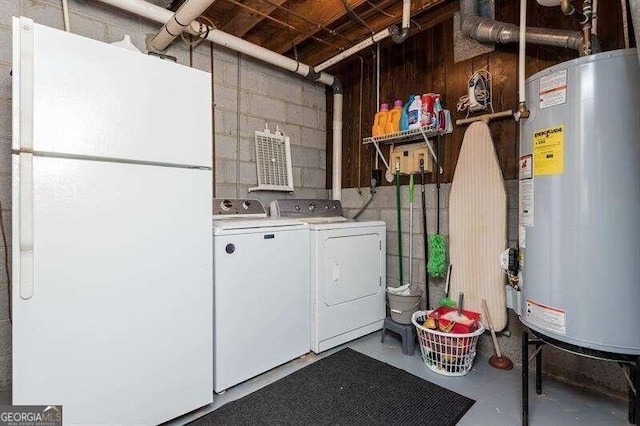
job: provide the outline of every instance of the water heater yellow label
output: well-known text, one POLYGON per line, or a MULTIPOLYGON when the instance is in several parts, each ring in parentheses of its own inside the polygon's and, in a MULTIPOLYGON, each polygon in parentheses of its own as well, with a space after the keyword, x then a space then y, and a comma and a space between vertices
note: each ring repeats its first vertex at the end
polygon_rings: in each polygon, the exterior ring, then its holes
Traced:
POLYGON ((541 129, 534 132, 533 139, 533 166, 534 176, 560 174, 564 172, 564 126, 550 127, 552 128, 541 129))

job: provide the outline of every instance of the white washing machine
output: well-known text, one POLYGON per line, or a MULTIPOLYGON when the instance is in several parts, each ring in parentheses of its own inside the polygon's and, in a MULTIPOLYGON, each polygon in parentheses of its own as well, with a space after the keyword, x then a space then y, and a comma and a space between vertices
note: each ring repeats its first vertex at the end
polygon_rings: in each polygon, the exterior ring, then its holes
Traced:
POLYGON ((214 391, 219 393, 235 385, 309 352, 310 303, 309 282, 309 229, 307 224, 296 220, 283 220, 268 218, 262 205, 258 200, 214 199, 213 239, 213 333, 214 391))
POLYGON ((271 213, 273 217, 296 219, 309 223, 310 231, 311 332, 310 349, 318 353, 381 329, 385 316, 386 244, 386 227, 383 221, 357 222, 344 218, 341 203, 335 200, 316 200, 284 199, 271 202, 271 213))

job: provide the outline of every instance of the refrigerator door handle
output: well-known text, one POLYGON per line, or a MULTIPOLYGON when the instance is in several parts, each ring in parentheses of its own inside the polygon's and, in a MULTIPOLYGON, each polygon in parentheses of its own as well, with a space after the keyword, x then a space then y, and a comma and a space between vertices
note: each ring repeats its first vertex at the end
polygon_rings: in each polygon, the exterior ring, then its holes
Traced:
POLYGON ((19 38, 19 53, 13 58, 18 60, 18 64, 15 65, 17 75, 13 77, 15 86, 14 95, 18 94, 18 98, 14 100, 14 126, 17 125, 18 129, 13 129, 18 138, 17 145, 14 137, 13 148, 24 152, 32 152, 33 148, 33 136, 34 62, 34 30, 33 21, 27 18, 20 18, 20 29, 17 35, 19 38))
POLYGON ((20 153, 20 192, 19 190, 20 227, 20 295, 22 299, 30 299, 34 293, 34 275, 33 271, 34 267, 33 232, 33 155, 29 153, 20 153))

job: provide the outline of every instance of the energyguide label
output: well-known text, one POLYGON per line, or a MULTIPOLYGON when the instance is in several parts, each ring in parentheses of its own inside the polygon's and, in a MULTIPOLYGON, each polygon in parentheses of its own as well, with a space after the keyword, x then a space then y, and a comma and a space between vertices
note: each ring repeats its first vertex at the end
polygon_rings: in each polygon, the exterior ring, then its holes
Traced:
POLYGON ((536 176, 560 174, 564 172, 564 126, 560 125, 554 127, 536 130, 533 135, 533 175, 536 176))

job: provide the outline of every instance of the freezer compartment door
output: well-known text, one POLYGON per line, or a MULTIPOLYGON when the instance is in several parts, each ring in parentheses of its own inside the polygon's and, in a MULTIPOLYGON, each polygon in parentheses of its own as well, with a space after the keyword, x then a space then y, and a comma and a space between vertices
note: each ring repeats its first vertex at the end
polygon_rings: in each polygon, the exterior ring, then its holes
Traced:
POLYGON ((309 352, 310 325, 309 290, 309 230, 303 229, 286 231, 265 229, 264 232, 258 229, 251 233, 214 236, 214 381, 216 393, 221 391, 309 352))
POLYGON ((41 157, 22 154, 13 158, 14 191, 13 264, 13 404, 63 404, 65 424, 158 424, 212 402, 212 320, 211 171, 41 157), (33 204, 31 215, 21 201, 30 198, 33 204), (32 234, 23 235, 31 227, 32 234))
POLYGON ((14 18, 13 97, 14 103, 14 149, 74 156, 84 156, 208 167, 212 164, 211 82, 210 74, 157 58, 33 23, 27 18, 14 18))

